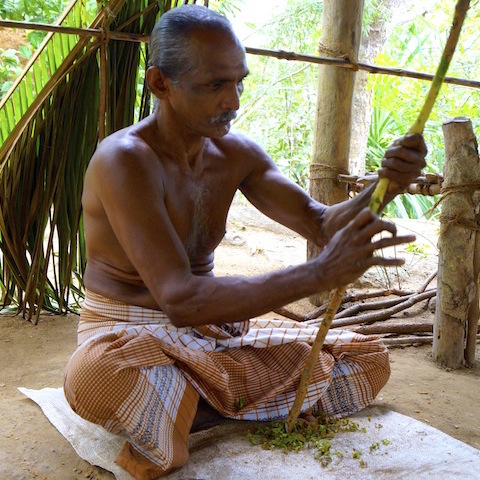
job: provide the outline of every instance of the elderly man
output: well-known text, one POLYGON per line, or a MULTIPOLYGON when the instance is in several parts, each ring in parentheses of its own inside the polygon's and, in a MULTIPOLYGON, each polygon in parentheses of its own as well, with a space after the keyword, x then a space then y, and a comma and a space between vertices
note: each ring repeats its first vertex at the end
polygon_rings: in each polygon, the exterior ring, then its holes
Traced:
MULTIPOLYGON (((317 329, 291 321, 251 319, 305 296, 352 282, 372 265, 401 265, 403 261, 374 255, 378 249, 410 241, 414 238, 396 236, 395 228, 366 209, 371 189, 346 202, 329 207, 319 204, 281 174, 267 153, 246 137, 229 132, 231 119, 235 119, 248 70, 244 50, 227 19, 203 7, 191 5, 173 9, 162 16, 151 36, 151 66, 147 72, 148 85, 159 102, 152 116, 105 139, 92 158, 86 175, 83 199, 88 262, 84 280, 87 292, 79 326, 79 346, 66 369, 65 394, 73 409, 83 417, 128 438, 116 461, 138 479, 154 479, 184 464, 188 460, 187 438, 192 428, 226 417, 241 420, 264 420, 285 418, 293 402, 301 371, 317 329), (319 257, 290 268, 251 278, 213 276, 214 251, 224 236, 228 211, 237 189, 263 213, 324 248, 319 257), (371 237, 383 231, 393 234, 374 242, 371 237)), ((380 340, 342 332, 330 333, 318 362, 302 409, 321 410, 332 416, 349 415, 370 403, 389 378, 388 352, 380 340)), ((423 167, 426 148, 421 136, 406 136, 387 150, 380 174, 396 181, 388 199, 404 190, 423 167)))

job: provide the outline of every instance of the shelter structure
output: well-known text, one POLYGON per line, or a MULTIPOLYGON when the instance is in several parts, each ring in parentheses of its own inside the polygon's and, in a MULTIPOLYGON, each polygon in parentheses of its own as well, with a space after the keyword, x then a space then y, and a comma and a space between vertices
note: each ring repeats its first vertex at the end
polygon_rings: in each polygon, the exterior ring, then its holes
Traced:
MULTIPOLYGON (((148 62, 148 38, 158 15, 189 0, 108 0, 94 17, 90 17, 82 0, 72 0, 57 22, 52 25, 0 20, 0 26, 44 31, 48 34, 10 90, 0 101, 0 288, 2 306, 11 306, 28 319, 36 321, 42 309, 63 314, 75 308, 75 302, 83 297, 82 276, 85 266, 85 250, 81 210, 81 195, 84 173, 98 142, 107 135, 148 115, 151 108, 150 95, 145 83, 139 92, 138 83, 148 62)), ((434 75, 367 64, 357 61, 363 0, 358 0, 352 10, 351 0, 325 0, 321 55, 309 55, 247 47, 247 54, 271 56, 281 60, 307 62, 322 65, 319 77, 319 112, 330 111, 330 117, 317 116, 317 129, 322 135, 316 135, 311 171, 312 195, 329 205, 347 197, 346 181, 361 189, 362 182, 348 175, 348 129, 338 129, 328 118, 341 118, 344 125, 350 123, 351 100, 355 71, 363 70, 373 74, 383 74, 430 80, 434 75), (350 93, 339 100, 337 92, 339 81, 350 93), (338 156, 338 148, 343 145, 345 152, 338 156)), ((412 190, 424 194, 430 189, 421 187, 442 184, 437 175, 433 181, 423 177, 412 190)), ((446 77, 446 82, 480 89, 480 81, 446 77)), ((440 188, 431 188, 437 194, 440 188)))

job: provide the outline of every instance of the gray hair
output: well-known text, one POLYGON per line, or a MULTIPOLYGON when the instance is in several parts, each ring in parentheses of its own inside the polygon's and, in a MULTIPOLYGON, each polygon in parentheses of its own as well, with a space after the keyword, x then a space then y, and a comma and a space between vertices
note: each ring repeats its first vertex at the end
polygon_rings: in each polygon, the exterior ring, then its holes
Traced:
POLYGON ((171 9, 162 15, 154 27, 150 39, 150 66, 159 67, 175 84, 179 81, 182 75, 192 70, 194 61, 193 45, 189 36, 194 30, 203 29, 222 31, 231 35, 235 35, 230 21, 222 15, 202 6, 191 4, 171 9))

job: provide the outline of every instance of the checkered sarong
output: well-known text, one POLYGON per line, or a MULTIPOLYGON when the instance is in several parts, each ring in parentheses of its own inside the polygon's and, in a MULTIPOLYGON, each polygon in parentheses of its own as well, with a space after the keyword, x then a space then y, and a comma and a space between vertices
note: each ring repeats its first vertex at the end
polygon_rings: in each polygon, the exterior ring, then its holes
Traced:
MULTIPOLYGON (((127 452, 121 455, 129 460, 118 462, 138 479, 154 478, 184 464, 188 458, 187 440, 196 411, 199 395, 225 417, 242 420, 272 420, 286 417, 294 400, 302 370, 318 328, 288 320, 256 319, 224 326, 174 327, 163 312, 125 304, 105 298, 92 292, 87 292, 78 331, 79 346, 67 366, 65 380, 65 394, 73 409, 83 418, 101 425, 111 432, 126 435, 129 441, 127 452), (155 475, 150 476, 131 464, 137 462, 137 456, 156 466, 155 475)), ((371 403, 388 379, 390 373, 387 349, 378 338, 359 335, 351 332, 334 330, 329 332, 315 369, 302 410, 320 410, 333 417, 350 415, 371 403)))

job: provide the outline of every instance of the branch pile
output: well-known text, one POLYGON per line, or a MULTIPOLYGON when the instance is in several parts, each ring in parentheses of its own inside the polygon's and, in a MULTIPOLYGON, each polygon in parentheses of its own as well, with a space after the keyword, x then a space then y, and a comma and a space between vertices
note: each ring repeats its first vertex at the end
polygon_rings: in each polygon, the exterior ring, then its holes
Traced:
MULTIPOLYGON (((436 287, 427 288, 437 275, 435 270, 416 291, 392 290, 382 290, 354 292, 348 293, 344 296, 339 309, 332 322, 332 329, 347 329, 365 335, 379 335, 389 347, 415 345, 433 342, 433 321, 409 321, 404 319, 417 314, 411 312, 412 307, 420 303, 425 302, 422 308, 426 310, 436 299, 436 287), (398 314, 403 314, 404 318, 399 317, 398 314)), ((293 320, 317 326, 321 323, 328 306, 328 302, 305 314, 296 313, 286 308, 276 309, 276 313, 293 320)), ((476 336, 480 339, 480 335, 476 336)))

